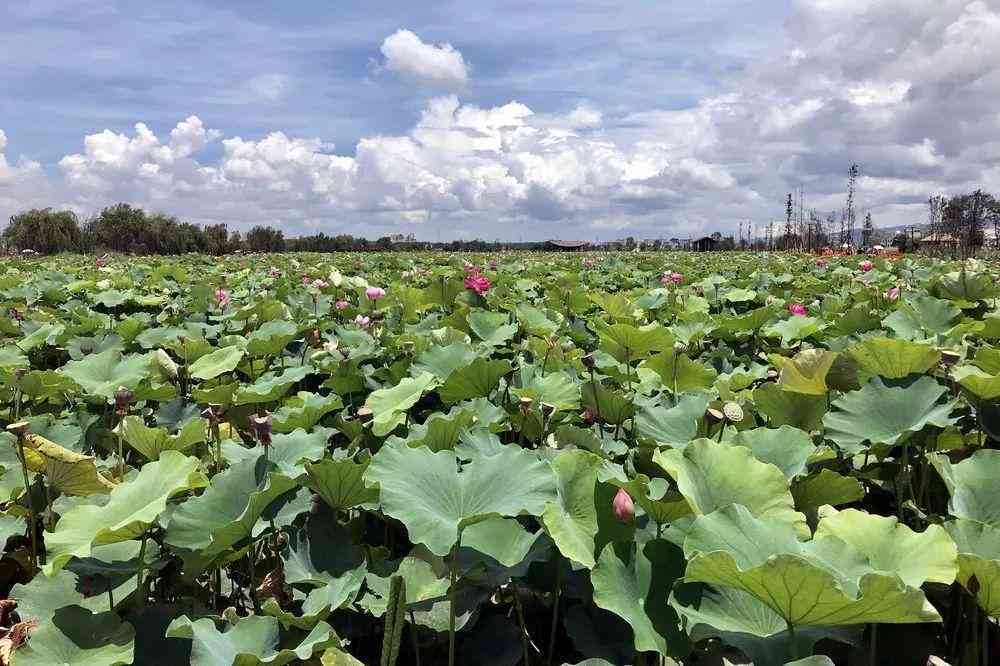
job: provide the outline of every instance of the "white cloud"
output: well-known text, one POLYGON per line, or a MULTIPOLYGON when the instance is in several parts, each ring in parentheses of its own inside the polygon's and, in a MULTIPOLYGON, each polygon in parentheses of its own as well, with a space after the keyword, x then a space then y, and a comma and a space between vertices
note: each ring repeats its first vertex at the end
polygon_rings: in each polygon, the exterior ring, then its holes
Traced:
POLYGON ((422 83, 447 87, 462 87, 468 82, 468 67, 461 53, 449 43, 434 44, 422 41, 419 36, 408 30, 400 29, 382 41, 381 50, 384 57, 384 67, 390 71, 422 83))
POLYGON ((278 101, 284 96, 288 88, 289 78, 287 75, 275 73, 266 73, 254 77, 248 81, 247 87, 252 97, 266 101, 278 101))

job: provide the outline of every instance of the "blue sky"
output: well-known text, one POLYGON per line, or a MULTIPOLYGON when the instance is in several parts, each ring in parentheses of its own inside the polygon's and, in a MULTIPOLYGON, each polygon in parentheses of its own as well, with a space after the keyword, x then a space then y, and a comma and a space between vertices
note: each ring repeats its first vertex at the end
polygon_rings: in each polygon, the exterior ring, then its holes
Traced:
POLYGON ((181 2, 157 3, 35 0, 0 10, 0 214, 41 205, 69 207, 84 216, 120 199, 200 222, 223 221, 237 228, 268 221, 292 235, 319 230, 370 235, 399 232, 423 236, 546 237, 683 236, 781 217, 785 192, 803 186, 807 205, 823 213, 841 206, 846 170, 853 159, 863 164, 862 203, 884 225, 916 221, 926 196, 995 183, 998 77, 988 64, 1000 32, 1000 12, 980 0, 617 2, 181 2))

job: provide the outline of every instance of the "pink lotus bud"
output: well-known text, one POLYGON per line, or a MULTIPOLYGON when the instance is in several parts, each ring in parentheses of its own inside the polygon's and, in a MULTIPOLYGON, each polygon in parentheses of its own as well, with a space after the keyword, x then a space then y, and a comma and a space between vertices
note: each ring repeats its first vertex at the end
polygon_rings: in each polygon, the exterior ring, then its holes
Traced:
POLYGON ((301 281, 302 280, 302 285, 308 285, 312 284, 313 281, 311 277, 307 275, 302 275, 301 281))
POLYGON ((868 272, 874 268, 873 262, 866 260, 859 263, 859 269, 863 272, 868 272))
POLYGON ((892 301, 897 301, 900 296, 900 290, 898 286, 892 288, 888 290, 885 294, 886 299, 892 301))
POLYGON ((376 301, 384 297, 387 294, 383 288, 374 286, 371 286, 366 289, 366 297, 372 301, 376 301))
POLYGON ((788 305, 788 310, 792 315, 797 316, 804 316, 808 314, 808 310, 803 304, 797 303, 793 303, 788 305))
POLYGON ((230 296, 227 291, 220 289, 215 292, 215 297, 219 306, 225 308, 230 302, 230 296))
POLYGON ((349 305, 349 303, 345 300, 337 300, 335 304, 336 309, 338 310, 342 310, 346 309, 349 305))
POLYGON ((613 500, 612 509, 614 516, 621 522, 625 524, 629 524, 633 521, 635 512, 633 500, 627 491, 620 487, 613 500))
POLYGON ((354 323, 358 326, 362 328, 367 328, 370 324, 370 317, 358 314, 354 320, 354 323))

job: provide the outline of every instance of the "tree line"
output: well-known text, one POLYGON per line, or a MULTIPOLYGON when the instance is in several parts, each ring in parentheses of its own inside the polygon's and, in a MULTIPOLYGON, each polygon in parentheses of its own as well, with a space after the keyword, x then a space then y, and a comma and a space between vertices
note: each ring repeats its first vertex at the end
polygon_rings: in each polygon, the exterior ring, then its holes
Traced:
POLYGON ((330 236, 321 234, 287 239, 280 229, 264 225, 255 226, 244 234, 237 230, 229 230, 224 223, 201 226, 160 213, 152 213, 125 203, 120 203, 104 209, 98 214, 81 222, 74 212, 49 208, 28 210, 12 216, 8 225, 0 235, 0 242, 6 251, 30 250, 43 254, 66 252, 89 253, 112 252, 116 253, 174 255, 194 252, 219 255, 235 252, 325 251, 387 250, 394 244, 388 236, 374 241, 349 235, 330 236))

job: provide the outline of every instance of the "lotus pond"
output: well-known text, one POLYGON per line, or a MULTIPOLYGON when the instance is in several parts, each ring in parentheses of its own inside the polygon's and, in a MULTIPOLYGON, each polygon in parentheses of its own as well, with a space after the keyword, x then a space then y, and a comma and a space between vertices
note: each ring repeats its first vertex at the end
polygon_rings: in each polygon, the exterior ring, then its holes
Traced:
POLYGON ((35 665, 467 665, 784 664, 987 664, 1000 640, 1000 315, 997 265, 906 256, 898 259, 723 253, 518 254, 472 255, 396 253, 150 258, 68 256, 6 260, 0 270, 0 545, 0 664, 35 665))

